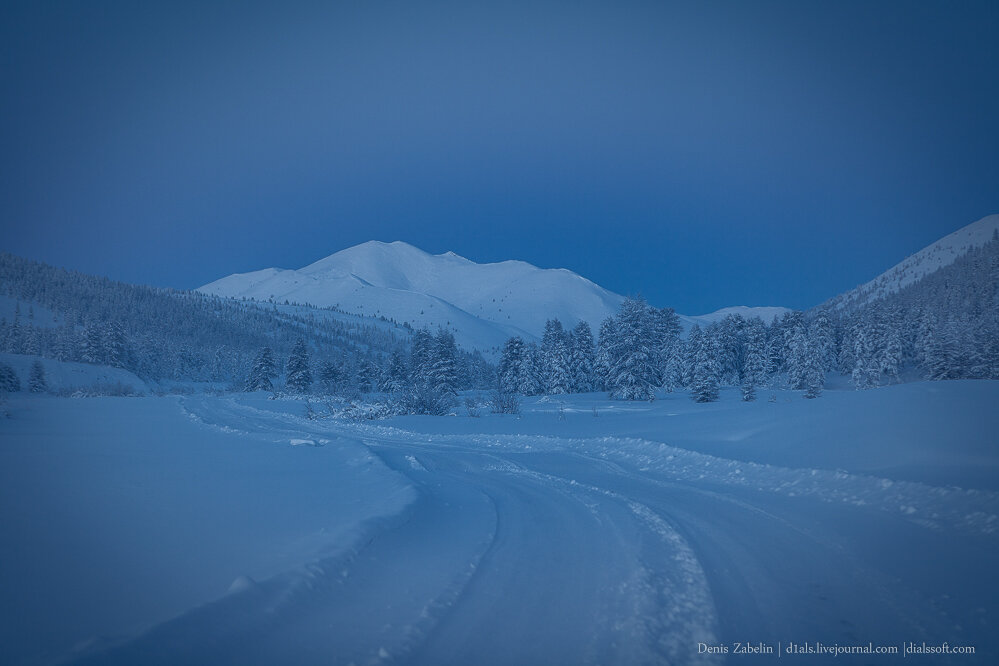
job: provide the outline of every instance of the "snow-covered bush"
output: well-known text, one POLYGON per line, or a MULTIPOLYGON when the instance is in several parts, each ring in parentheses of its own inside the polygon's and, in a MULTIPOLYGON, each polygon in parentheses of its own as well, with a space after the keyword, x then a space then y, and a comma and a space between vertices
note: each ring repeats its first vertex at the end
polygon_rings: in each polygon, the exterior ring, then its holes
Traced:
POLYGON ((503 414, 518 414, 520 411, 520 399, 517 393, 504 391, 500 389, 495 389, 491 395, 491 409, 492 413, 503 414))

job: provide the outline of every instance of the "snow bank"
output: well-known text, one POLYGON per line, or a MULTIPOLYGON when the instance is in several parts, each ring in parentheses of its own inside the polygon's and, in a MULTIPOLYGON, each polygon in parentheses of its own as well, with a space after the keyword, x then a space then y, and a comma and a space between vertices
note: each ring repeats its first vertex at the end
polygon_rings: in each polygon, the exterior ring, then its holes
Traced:
POLYGON ((147 393, 149 388, 144 381, 129 371, 114 367, 73 362, 66 362, 43 358, 36 356, 0 353, 0 361, 11 366, 18 375, 21 381, 22 390, 27 390, 30 369, 35 360, 40 360, 45 371, 45 379, 50 392, 66 392, 80 390, 95 390, 99 392, 119 391, 120 389, 137 394, 147 393))
POLYGON ((397 513, 412 500, 412 489, 355 441, 340 438, 332 443, 304 433, 247 433, 234 422, 223 428, 188 417, 183 401, 210 401, 207 397, 61 399, 22 394, 13 396, 6 407, 11 416, 0 421, 0 524, 4 525, 4 546, 0 551, 0 639, 7 664, 52 661, 78 647, 129 636, 214 599, 254 587, 249 581, 262 581, 352 546, 372 520, 397 513), (291 446, 297 439, 326 446, 291 446))

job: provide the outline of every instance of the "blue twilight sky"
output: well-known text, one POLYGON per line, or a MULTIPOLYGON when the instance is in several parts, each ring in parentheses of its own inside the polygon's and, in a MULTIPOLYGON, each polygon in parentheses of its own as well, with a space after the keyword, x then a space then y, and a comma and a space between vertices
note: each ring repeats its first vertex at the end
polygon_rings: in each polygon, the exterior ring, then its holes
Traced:
POLYGON ((365 240, 404 240, 433 253, 452 250, 477 262, 519 258, 543 267, 567 267, 619 293, 643 293, 651 302, 695 314, 734 304, 808 307, 870 278, 941 236, 999 209, 999 2, 809 2, 493 2, 152 3, 128 2, 4 2, 0 16, 0 249, 57 265, 145 284, 192 288, 224 275, 271 266, 295 268, 365 240))

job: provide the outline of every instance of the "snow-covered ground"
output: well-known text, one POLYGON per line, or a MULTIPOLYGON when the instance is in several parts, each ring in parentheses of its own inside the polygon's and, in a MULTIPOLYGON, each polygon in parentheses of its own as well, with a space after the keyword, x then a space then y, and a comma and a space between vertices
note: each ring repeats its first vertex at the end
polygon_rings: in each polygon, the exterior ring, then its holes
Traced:
MULTIPOLYGON (((5 406, 10 418, 0 419, 0 519, 4 536, 0 552, 0 663, 53 663, 80 650, 95 649, 135 635, 198 606, 224 597, 230 587, 256 587, 251 583, 302 569, 303 565, 344 552, 363 538, 371 521, 400 512, 415 496, 403 477, 389 471, 358 441, 330 435, 322 438, 304 437, 297 430, 283 431, 277 424, 262 431, 232 431, 202 422, 177 398, 61 398, 15 395, 5 406), (297 446, 303 438, 315 446, 297 446)), ((190 398, 200 406, 205 398, 190 398)))
MULTIPOLYGON (((906 643, 976 647, 976 656, 921 655, 923 663, 996 663, 999 587, 993 566, 999 551, 998 382, 913 383, 864 392, 829 391, 813 402, 783 391, 746 405, 727 392, 719 403, 700 406, 679 393, 651 403, 613 403, 597 395, 526 400, 519 416, 401 417, 375 423, 306 419, 302 402, 244 396, 80 400, 16 397, 0 427, 4 644, 14 664, 68 657, 77 663, 578 664, 722 663, 726 657, 699 651, 698 644, 728 647, 728 662, 772 662, 778 655, 732 655, 735 643, 901 646, 906 643)), ((808 656, 794 662, 891 663, 891 656, 808 656)))
POLYGON ((18 376, 23 390, 27 388, 32 364, 36 361, 40 361, 44 370, 46 386, 50 392, 67 392, 80 391, 130 393, 140 394, 148 392, 149 387, 144 381, 128 370, 107 366, 49 359, 31 355, 0 353, 0 361, 10 366, 18 376))

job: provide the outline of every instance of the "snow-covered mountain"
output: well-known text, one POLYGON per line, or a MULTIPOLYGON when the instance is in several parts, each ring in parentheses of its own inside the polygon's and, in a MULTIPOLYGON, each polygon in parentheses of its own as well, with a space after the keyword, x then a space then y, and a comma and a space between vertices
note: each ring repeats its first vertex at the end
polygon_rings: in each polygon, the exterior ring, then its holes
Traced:
POLYGON ((724 307, 712 313, 701 315, 678 315, 684 330, 684 335, 695 324, 705 327, 713 323, 720 321, 729 315, 739 315, 747 319, 754 317, 760 318, 764 323, 770 324, 773 320, 792 310, 788 308, 776 306, 762 306, 758 307, 740 306, 724 307))
MULTIPOLYGON (((221 296, 282 303, 288 301, 322 307, 332 306, 351 313, 382 316, 419 328, 445 326, 453 330, 460 346, 484 349, 500 346, 509 336, 518 335, 533 341, 541 337, 547 319, 558 318, 567 328, 586 320, 596 332, 602 320, 617 312, 623 296, 613 293, 567 269, 542 269, 518 260, 479 264, 449 252, 434 256, 406 243, 370 241, 336 253, 298 270, 270 269, 231 275, 201 287, 199 291, 221 296)), ((704 325, 735 311, 747 316, 760 316, 768 321, 784 312, 785 308, 749 308, 740 306, 701 316, 681 317, 686 329, 696 323, 704 325)))
POLYGON ((566 269, 541 269, 521 261, 478 264, 450 252, 434 256, 406 243, 370 241, 341 251, 298 270, 267 269, 250 273, 232 275, 201 287, 199 291, 230 297, 305 303, 320 307, 334 306, 347 312, 385 317, 417 327, 449 326, 462 346, 484 348, 499 346, 511 335, 521 335, 531 340, 541 335, 546 320, 555 317, 570 327, 583 320, 595 327, 607 316, 615 312, 623 298, 566 269))
POLYGON ((999 213, 982 218, 942 238, 904 260, 872 280, 850 291, 830 299, 823 305, 843 309, 857 308, 894 293, 953 263, 971 249, 980 247, 991 240, 999 231, 999 213))

